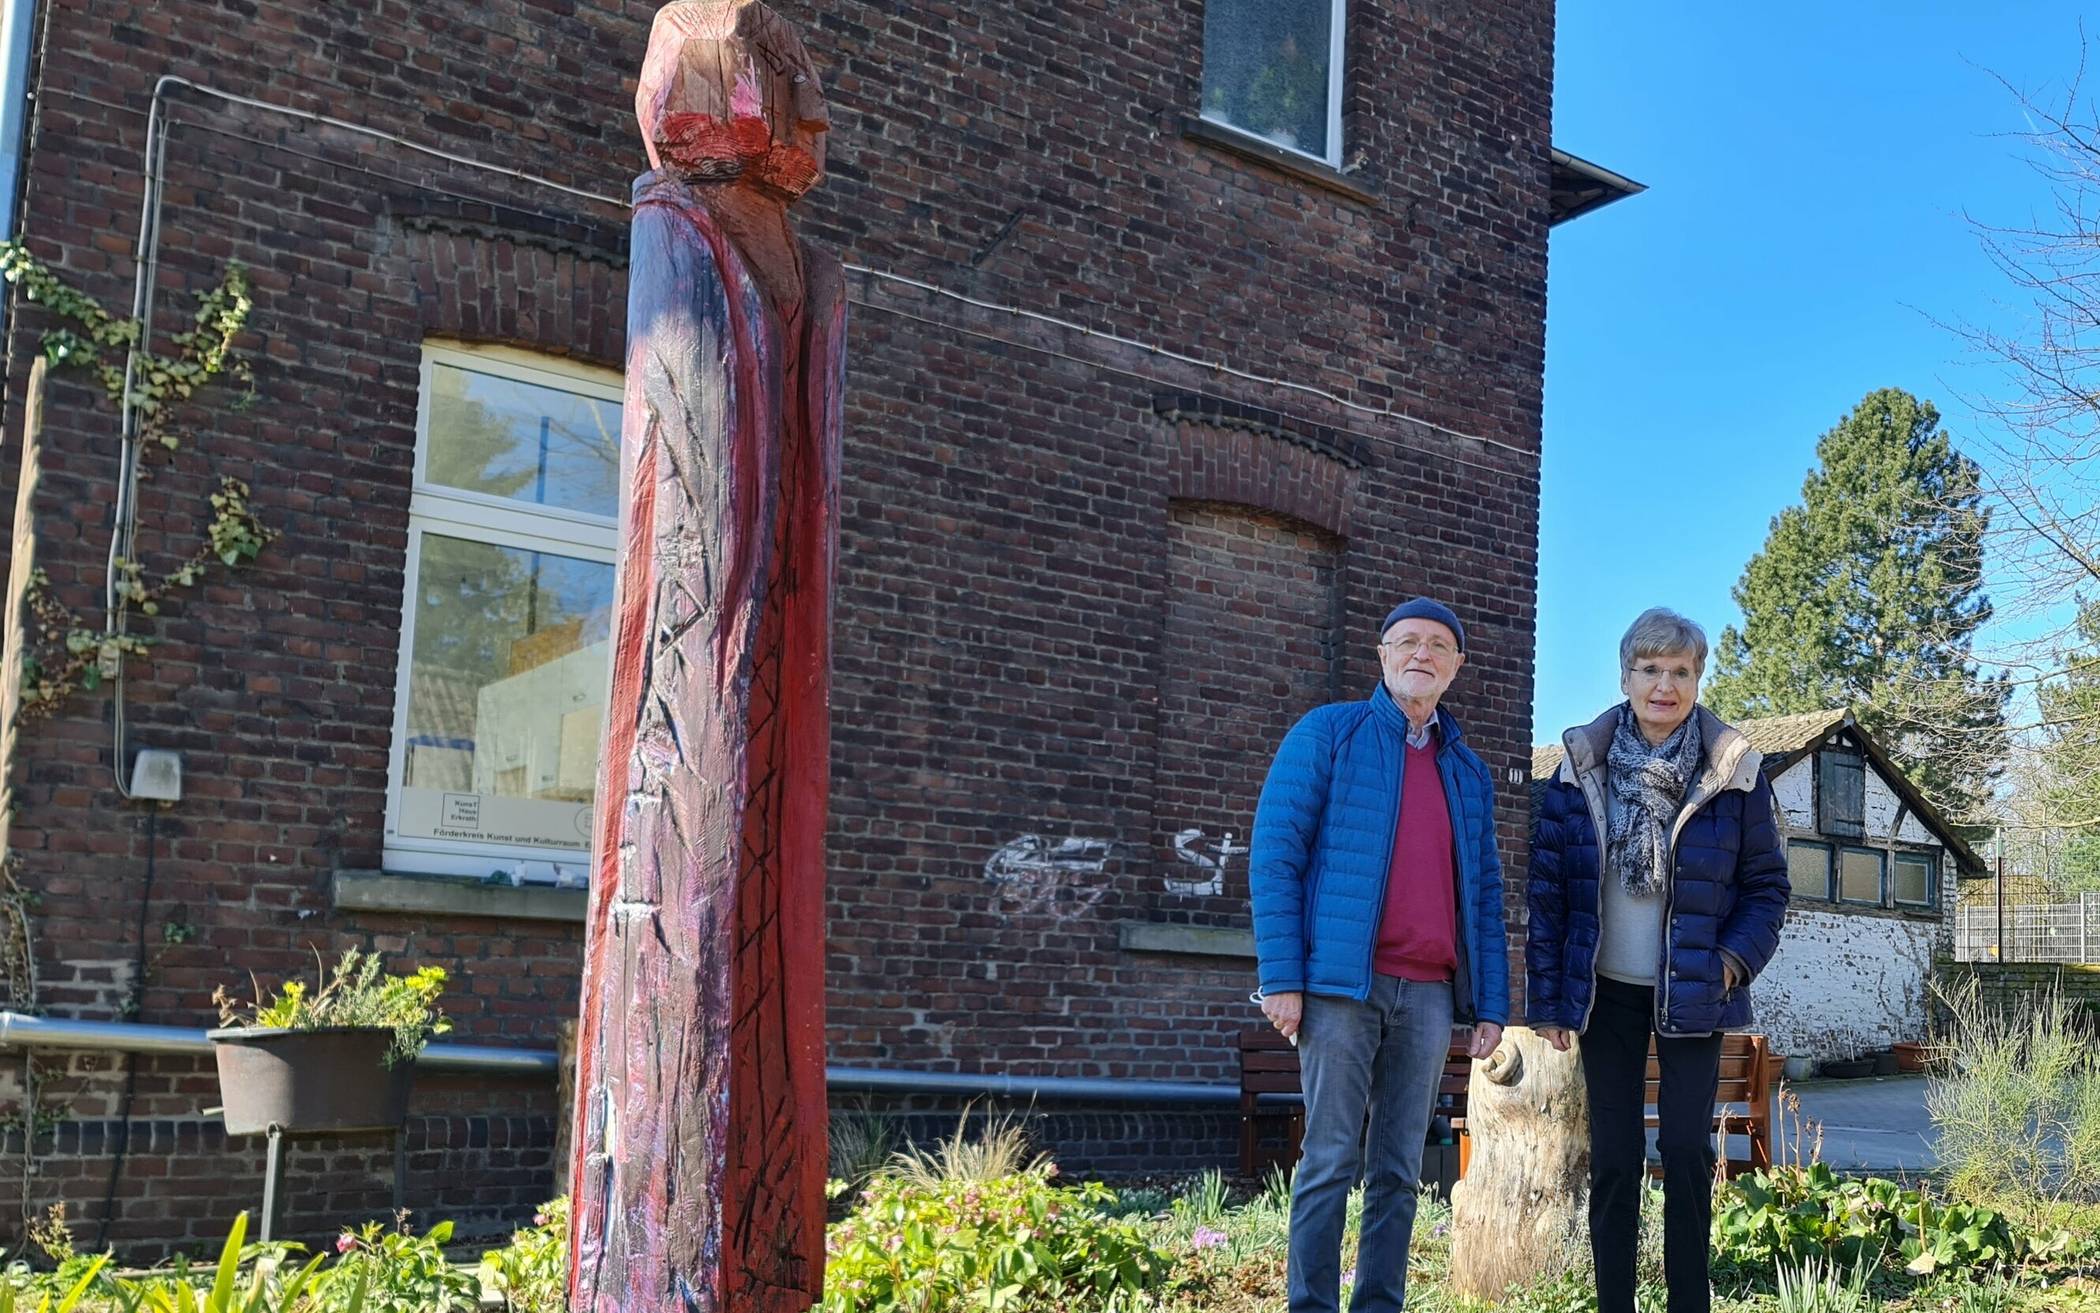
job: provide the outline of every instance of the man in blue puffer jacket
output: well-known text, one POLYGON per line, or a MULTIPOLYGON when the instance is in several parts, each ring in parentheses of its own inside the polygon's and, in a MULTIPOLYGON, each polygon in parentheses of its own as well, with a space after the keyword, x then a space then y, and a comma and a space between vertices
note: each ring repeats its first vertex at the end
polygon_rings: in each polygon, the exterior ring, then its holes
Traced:
POLYGON ((1379 652, 1383 681, 1368 700, 1333 704, 1308 713, 1286 736, 1264 784, 1254 823, 1250 879, 1263 1012, 1299 1048, 1306 1105, 1303 1153, 1293 1183, 1288 1286, 1291 1313, 1332 1313, 1339 1305, 1339 1256, 1347 1197, 1361 1170, 1367 1186, 1352 1307, 1355 1313, 1397 1313, 1401 1309, 1423 1150, 1454 1023, 1474 1026, 1473 1056, 1491 1054, 1509 1015, 1505 925, 1491 775, 1438 702, 1467 658, 1464 628, 1448 606, 1420 597, 1396 606, 1382 627, 1379 652))

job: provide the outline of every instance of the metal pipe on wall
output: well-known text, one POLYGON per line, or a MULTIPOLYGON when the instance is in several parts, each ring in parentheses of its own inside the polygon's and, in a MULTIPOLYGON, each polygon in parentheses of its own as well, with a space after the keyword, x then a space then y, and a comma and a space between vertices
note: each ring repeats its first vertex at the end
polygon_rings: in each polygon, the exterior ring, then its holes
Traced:
POLYGON ((11 0, 0 14, 0 106, 0 238, 15 237, 19 216, 17 202, 22 189, 26 134, 31 101, 29 75, 32 36, 35 26, 38 7, 34 0, 11 0))
MULTIPOLYGON (((828 1066, 827 1086, 841 1092, 986 1096, 1018 1099, 1037 1098, 1139 1104, 1236 1104, 1237 1086, 1218 1084, 859 1068, 828 1066)), ((185 1027, 41 1017, 0 1010, 0 1048, 52 1048, 185 1056, 209 1056, 213 1046, 205 1031, 185 1027)), ((557 1055, 551 1050, 434 1043, 426 1048, 418 1064, 425 1069, 483 1074, 551 1077, 557 1073, 557 1055)))

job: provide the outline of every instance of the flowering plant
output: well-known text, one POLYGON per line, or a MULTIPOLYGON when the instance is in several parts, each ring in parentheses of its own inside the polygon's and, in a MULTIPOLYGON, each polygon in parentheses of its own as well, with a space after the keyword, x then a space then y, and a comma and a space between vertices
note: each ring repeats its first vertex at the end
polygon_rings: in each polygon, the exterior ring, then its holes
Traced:
POLYGON ((388 1067, 415 1057, 434 1035, 446 1033, 452 1028, 435 1002, 449 978, 442 968, 427 965, 408 976, 383 976, 381 957, 347 949, 331 971, 317 959, 318 988, 310 992, 304 980, 287 980, 274 996, 266 999, 258 982, 254 986, 256 997, 254 1004, 234 1002, 223 986, 214 991, 213 1000, 220 1010, 222 1025, 295 1030, 335 1027, 372 1027, 394 1031, 394 1041, 385 1057, 388 1067))

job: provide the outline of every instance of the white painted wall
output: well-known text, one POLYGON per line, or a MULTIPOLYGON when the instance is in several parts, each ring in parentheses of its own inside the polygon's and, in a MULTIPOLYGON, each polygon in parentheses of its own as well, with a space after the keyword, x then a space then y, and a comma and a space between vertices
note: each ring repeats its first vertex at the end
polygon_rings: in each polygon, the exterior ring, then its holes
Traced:
POLYGON ((1794 764, 1771 782, 1785 824, 1789 830, 1808 832, 1814 830, 1816 822, 1814 807, 1814 783, 1815 754, 1810 754, 1794 764))
POLYGON ((1927 1013, 1927 984, 1941 922, 1868 916, 1797 903, 1791 908, 1777 954, 1751 989, 1756 1028, 1769 1036, 1775 1050, 1788 1056, 1839 1057, 1899 1041, 1923 1039, 1927 1013))
MULTIPOLYGON (((1805 837, 1816 830, 1814 782, 1817 754, 1810 754, 1794 764, 1772 782, 1786 826, 1805 837)), ((1902 801, 1870 758, 1864 761, 1864 820, 1868 840, 1886 841, 1902 801)), ((1914 813, 1908 813, 1897 839, 1902 842, 1939 847, 1939 842, 1914 813)))
MULTIPOLYGON (((1865 821, 1868 837, 1875 840, 1887 840, 1902 801, 1870 759, 1865 764, 1865 821)), ((1938 842, 1925 827, 1914 812, 1907 812, 1900 832, 1896 837, 1901 842, 1938 846, 1938 842)))

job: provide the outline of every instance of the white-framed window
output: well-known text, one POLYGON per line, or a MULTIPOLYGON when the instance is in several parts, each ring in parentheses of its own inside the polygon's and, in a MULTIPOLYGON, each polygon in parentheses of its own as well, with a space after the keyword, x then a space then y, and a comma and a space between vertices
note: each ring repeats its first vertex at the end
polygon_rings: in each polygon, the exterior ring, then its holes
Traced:
POLYGON ((1899 906, 1930 908, 1937 902, 1937 870, 1933 854, 1922 852, 1899 852, 1895 854, 1892 882, 1892 900, 1899 906))
POLYGON ((1342 162, 1342 103, 1347 0, 1205 0, 1201 117, 1337 168, 1342 162))
POLYGON ((622 380, 612 371, 503 348, 431 342, 424 347, 384 853, 387 869, 580 886, 588 882, 593 794, 609 672, 618 492, 622 380))

